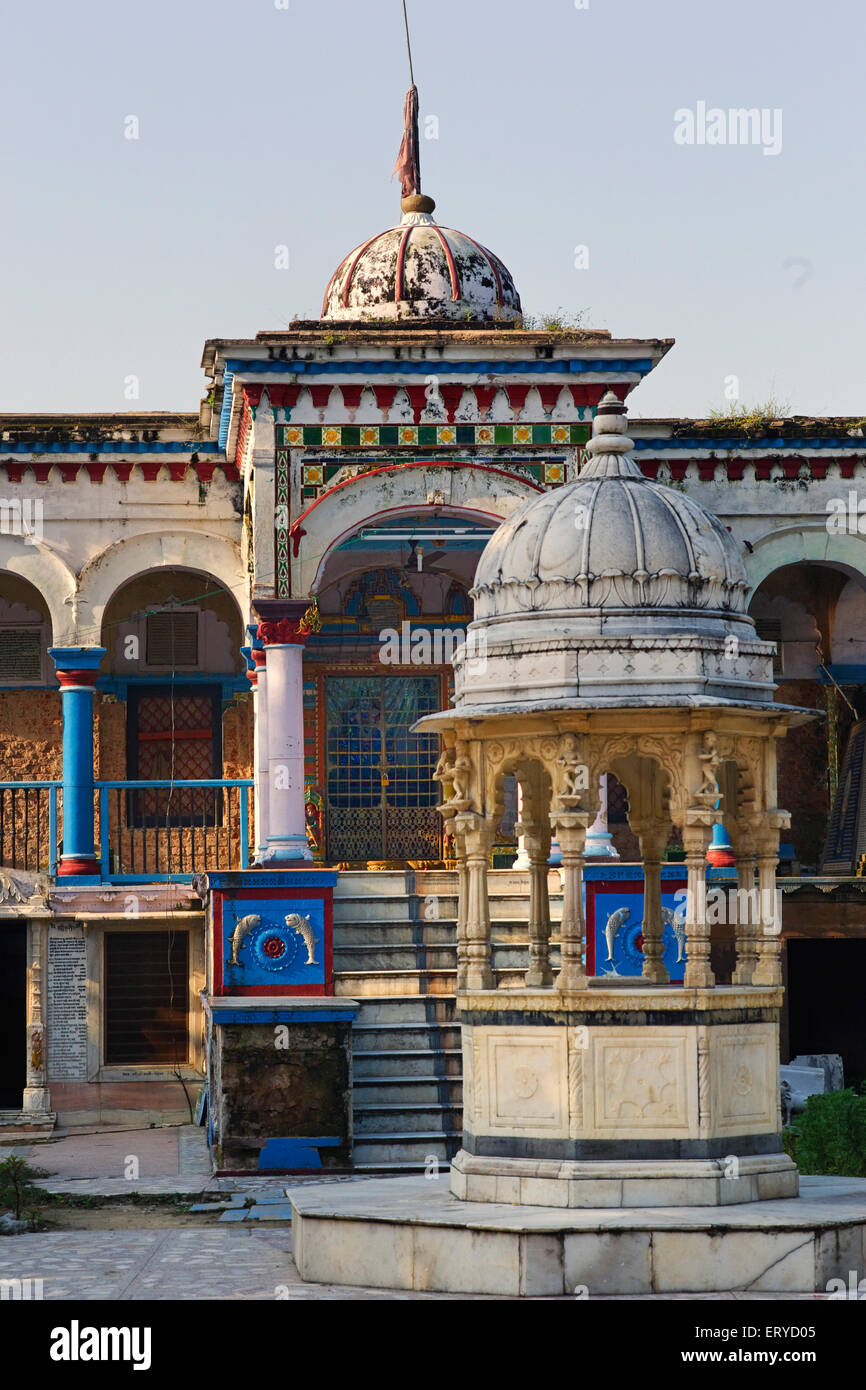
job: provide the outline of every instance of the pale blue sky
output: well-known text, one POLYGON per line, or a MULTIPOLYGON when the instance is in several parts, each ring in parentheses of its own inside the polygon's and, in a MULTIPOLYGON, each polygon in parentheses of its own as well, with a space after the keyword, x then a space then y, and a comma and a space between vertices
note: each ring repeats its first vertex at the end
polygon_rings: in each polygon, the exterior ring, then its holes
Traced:
MULTIPOLYGON (((855 0, 656 0, 590 0, 586 11, 569 0, 409 0, 422 117, 438 116, 439 140, 422 140, 423 188, 438 200, 437 220, 465 230, 495 250, 512 269, 527 312, 589 308, 588 322, 620 336, 674 336, 678 345, 633 398, 633 413, 689 415, 724 406, 725 377, 736 374, 747 403, 776 395, 798 413, 866 413, 861 316, 864 300, 864 7, 855 0), (706 105, 782 109, 782 151, 773 158, 756 146, 681 146, 674 142, 674 112, 706 105), (589 270, 574 269, 574 247, 589 247, 589 270)), ((2 217, 0 228, 0 406, 4 410, 196 409, 204 386, 199 364, 203 339, 283 328, 295 314, 318 317, 325 282, 350 247, 398 220, 399 188, 388 181, 398 147, 407 75, 399 0, 247 0, 44 0, 6 7, 3 18, 2 217), (290 269, 274 269, 274 247, 289 246, 290 269), (140 400, 124 399, 124 379, 139 376, 140 400), (124 118, 140 120, 140 139, 124 139, 124 118)))

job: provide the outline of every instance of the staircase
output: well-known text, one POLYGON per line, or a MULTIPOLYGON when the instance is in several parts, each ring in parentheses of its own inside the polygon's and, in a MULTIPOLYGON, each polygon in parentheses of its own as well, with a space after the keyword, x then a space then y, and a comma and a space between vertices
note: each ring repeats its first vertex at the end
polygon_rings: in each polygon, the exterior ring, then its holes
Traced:
MULTIPOLYGON (((392 872, 341 872, 334 897, 334 965, 336 994, 357 999, 361 1005, 353 1031, 353 1111, 355 1168, 366 1171, 419 1170, 435 1160, 446 1164, 459 1147, 462 1122, 462 1078, 460 1030, 455 1011, 457 872, 408 870, 392 872)), ((528 964, 528 875, 497 869, 489 874, 494 970, 500 988, 519 987, 528 964)), ((561 916, 558 874, 550 874, 551 918, 561 916)))

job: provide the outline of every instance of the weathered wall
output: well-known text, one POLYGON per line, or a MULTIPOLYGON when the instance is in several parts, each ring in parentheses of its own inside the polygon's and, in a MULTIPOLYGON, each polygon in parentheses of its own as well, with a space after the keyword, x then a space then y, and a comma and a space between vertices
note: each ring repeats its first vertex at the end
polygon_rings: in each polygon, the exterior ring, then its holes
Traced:
POLYGON ((214 1155, 218 1167, 230 1169, 258 1168, 260 1153, 270 1138, 340 1137, 343 1141, 339 1147, 321 1149, 323 1167, 349 1167, 351 1160, 351 1027, 347 1023, 327 1024, 287 1024, 286 1047, 276 1047, 274 1024, 225 1025, 214 1028, 212 1041, 211 1108, 214 1131, 214 1155))

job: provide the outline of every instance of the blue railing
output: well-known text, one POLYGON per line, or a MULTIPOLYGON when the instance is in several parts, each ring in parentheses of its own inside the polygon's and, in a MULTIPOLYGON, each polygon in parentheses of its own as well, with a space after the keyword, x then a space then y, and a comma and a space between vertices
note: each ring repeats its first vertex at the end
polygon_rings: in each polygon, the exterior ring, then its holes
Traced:
MULTIPOLYGON (((147 882, 191 877, 198 872, 249 868, 252 837, 250 779, 212 779, 173 781, 97 781, 94 787, 95 847, 104 881, 147 882)), ((55 874, 62 849, 62 785, 59 781, 23 782, 0 783, 0 866, 55 874)))

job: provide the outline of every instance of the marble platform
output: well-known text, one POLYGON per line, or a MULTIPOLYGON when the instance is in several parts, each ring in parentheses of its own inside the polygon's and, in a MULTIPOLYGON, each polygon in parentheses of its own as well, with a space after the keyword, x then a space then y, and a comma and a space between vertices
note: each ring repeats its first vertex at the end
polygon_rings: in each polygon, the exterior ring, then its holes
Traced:
POLYGON ((866 1275, 866 1179, 800 1177, 800 1197, 709 1207, 568 1209, 458 1200, 449 1190, 449 1169, 443 1168, 438 1177, 385 1178, 342 1184, 323 1183, 291 1189, 294 1253, 301 1278, 310 1282, 420 1291, 515 1296, 593 1296, 729 1292, 760 1293, 825 1293, 830 1279, 866 1275))

